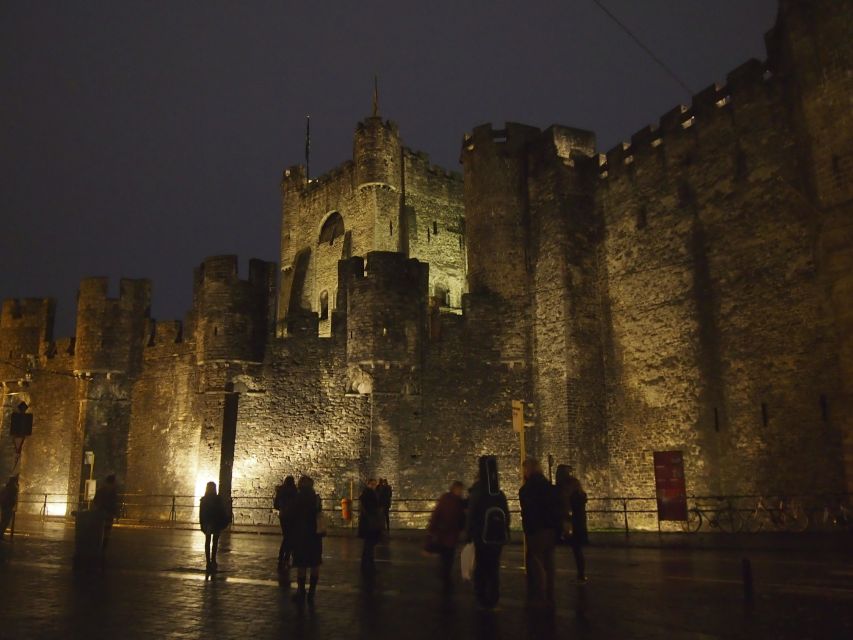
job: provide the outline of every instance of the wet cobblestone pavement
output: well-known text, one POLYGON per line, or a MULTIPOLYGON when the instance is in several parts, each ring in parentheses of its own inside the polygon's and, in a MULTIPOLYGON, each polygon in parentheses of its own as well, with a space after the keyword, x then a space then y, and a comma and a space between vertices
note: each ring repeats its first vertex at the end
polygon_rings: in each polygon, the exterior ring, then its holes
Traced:
POLYGON ((564 548, 558 552, 558 607, 553 614, 525 608, 520 546, 508 547, 503 559, 501 603, 495 612, 478 611, 468 584, 458 584, 455 595, 444 599, 439 593, 433 559, 421 557, 417 538, 397 535, 377 550, 378 568, 375 584, 364 584, 358 569, 360 546, 355 538, 332 537, 325 541, 323 570, 315 608, 298 609, 290 600, 291 590, 279 581, 275 569, 278 537, 238 533, 223 537, 219 573, 206 581, 203 568, 203 535, 193 531, 116 528, 103 572, 72 572, 73 530, 60 523, 32 523, 23 523, 13 543, 0 543, 0 639, 54 638, 361 638, 380 639, 459 638, 838 638, 853 637, 853 551, 831 551, 818 547, 802 551, 749 551, 755 582, 755 597, 751 606, 743 597, 741 553, 736 550, 593 548, 588 549, 589 584, 576 586, 571 556, 564 548))

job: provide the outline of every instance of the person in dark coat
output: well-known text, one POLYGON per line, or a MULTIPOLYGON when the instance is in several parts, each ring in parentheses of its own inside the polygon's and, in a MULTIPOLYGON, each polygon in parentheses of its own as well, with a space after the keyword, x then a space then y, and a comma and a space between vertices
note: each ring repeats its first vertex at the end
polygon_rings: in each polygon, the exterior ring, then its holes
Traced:
POLYGON ((488 609, 494 608, 499 599, 499 565, 502 548, 509 540, 510 515, 505 494, 500 489, 495 456, 482 456, 479 460, 479 470, 478 479, 469 490, 468 510, 466 528, 467 537, 474 544, 475 552, 474 587, 476 599, 481 606, 488 609))
POLYGON ((525 558, 528 594, 528 604, 554 606, 554 584, 555 574, 554 555, 559 523, 559 507, 555 490, 550 481, 544 477, 540 463, 533 459, 526 459, 523 464, 524 483, 519 492, 523 527, 526 538, 526 554, 525 558))
POLYGON ((376 490, 376 492, 384 523, 384 529, 386 532, 390 532, 390 512, 392 500, 393 489, 385 478, 379 480, 376 490))
POLYGON ((359 497, 359 511, 358 536, 364 540, 361 561, 362 570, 371 571, 375 568, 374 550, 381 538, 383 523, 380 505, 376 491, 377 481, 371 477, 367 482, 365 487, 359 497))
POLYGON ((102 548, 106 550, 114 521, 119 516, 120 508, 115 474, 111 474, 106 477, 104 481, 97 489, 93 501, 94 508, 101 511, 104 517, 104 530, 102 544, 102 548))
POLYGON ((293 554, 293 564, 297 569, 297 591, 292 600, 301 605, 306 601, 306 577, 310 568, 310 580, 307 598, 308 604, 313 604, 319 578, 322 561, 322 536, 317 527, 317 520, 322 510, 321 501, 314 489, 314 479, 303 475, 298 481, 296 494, 290 512, 288 524, 290 528, 288 535, 291 539, 293 554))
POLYGON ((577 580, 581 585, 587 581, 585 570, 585 558, 583 552, 583 547, 588 544, 588 532, 586 512, 587 495, 583 490, 580 482, 572 473, 571 467, 567 465, 558 465, 556 472, 556 483, 557 493, 563 518, 562 535, 563 540, 571 546, 577 569, 577 580))
POLYGON ((464 489, 463 483, 459 481, 454 481, 447 492, 440 497, 433 511, 427 529, 428 533, 427 552, 436 553, 439 557, 440 576, 444 591, 448 594, 452 589, 452 567, 459 538, 465 527, 465 503, 462 496, 464 489))
POLYGON ((216 482, 207 482, 205 494, 200 501, 199 513, 200 527, 205 535, 205 546, 206 568, 207 572, 215 572, 218 567, 216 559, 220 534, 228 526, 229 520, 228 513, 221 496, 217 494, 216 482))
POLYGON ((292 546, 289 534, 291 516, 290 512, 292 508, 294 500, 297 494, 297 488, 293 476, 287 476, 281 485, 276 488, 276 493, 274 499, 274 508, 278 510, 282 539, 280 546, 278 557, 278 571, 283 571, 289 569, 292 552, 292 546))
POLYGON ((5 532, 11 522, 17 507, 19 491, 19 476, 16 475, 9 478, 6 484, 0 492, 0 540, 4 539, 5 532))

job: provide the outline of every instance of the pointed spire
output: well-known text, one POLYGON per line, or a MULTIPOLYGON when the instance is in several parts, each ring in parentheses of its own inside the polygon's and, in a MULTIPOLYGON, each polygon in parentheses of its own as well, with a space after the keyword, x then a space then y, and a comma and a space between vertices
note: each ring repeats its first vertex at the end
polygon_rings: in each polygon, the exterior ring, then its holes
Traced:
POLYGON ((379 113, 379 98, 378 81, 378 77, 375 73, 374 78, 373 105, 372 106, 372 117, 378 117, 379 113))

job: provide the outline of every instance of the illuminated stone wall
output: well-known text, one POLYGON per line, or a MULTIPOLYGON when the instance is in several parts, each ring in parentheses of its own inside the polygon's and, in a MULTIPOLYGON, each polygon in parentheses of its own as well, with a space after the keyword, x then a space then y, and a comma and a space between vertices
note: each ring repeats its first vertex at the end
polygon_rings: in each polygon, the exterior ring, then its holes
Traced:
POLYGON ((696 96, 691 108, 667 113, 656 130, 639 131, 630 146, 609 152, 599 200, 606 229, 602 252, 611 324, 608 338, 609 436, 613 454, 613 483, 628 493, 647 493, 653 488, 648 471, 651 451, 671 448, 684 450, 689 490, 705 493, 797 492, 839 485, 838 430, 822 416, 822 398, 834 394, 839 378, 834 357, 835 337, 813 255, 818 220, 797 170, 797 154, 781 83, 755 61, 730 74, 725 87, 712 87, 696 96))
POLYGON ((31 404, 37 427, 25 450, 21 473, 27 493, 79 492, 84 449, 96 451, 96 477, 115 471, 128 491, 130 517, 169 517, 170 496, 179 495, 177 518, 191 518, 206 481, 214 480, 233 497, 237 522, 271 522, 271 492, 285 475, 312 474, 323 497, 337 500, 368 475, 388 477, 408 514, 399 523, 422 523, 430 503, 453 479, 472 480, 479 454, 498 454, 508 495, 516 495, 519 446, 510 424, 510 400, 529 401, 528 453, 574 465, 592 495, 653 495, 653 451, 683 450, 690 493, 823 492, 840 490, 852 478, 853 250, 849 49, 840 46, 852 15, 825 1, 813 5, 784 0, 779 24, 768 38, 769 63, 750 61, 729 74, 724 86, 711 86, 607 154, 597 155, 593 133, 555 125, 544 131, 520 124, 476 127, 463 142, 464 183, 401 145, 396 125, 373 116, 356 127, 352 160, 308 183, 303 167, 287 169, 282 184, 282 249, 280 266, 255 260, 242 280, 234 256, 209 257, 194 273, 193 303, 184 324, 149 318, 150 284, 123 279, 119 298, 108 298, 106 279, 86 279, 81 285, 76 339, 53 340, 50 300, 6 301, 0 320, 0 370, 3 386, 0 474, 11 470, 13 455, 7 416, 21 398, 31 404), (344 225, 321 244, 321 229, 336 212, 344 225), (328 317, 318 317, 321 290, 328 292, 328 317))

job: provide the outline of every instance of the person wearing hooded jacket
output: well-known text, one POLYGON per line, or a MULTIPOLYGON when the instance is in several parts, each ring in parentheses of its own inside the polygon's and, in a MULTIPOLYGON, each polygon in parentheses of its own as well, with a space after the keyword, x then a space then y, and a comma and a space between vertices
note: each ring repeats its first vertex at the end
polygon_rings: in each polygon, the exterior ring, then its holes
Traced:
POLYGON ((480 606, 489 609, 494 608, 499 600, 500 592, 499 564, 503 547, 509 540, 510 516, 506 496, 500 489, 495 456, 480 456, 478 479, 469 490, 469 497, 466 530, 467 537, 474 545, 475 552, 474 587, 476 599, 480 606))

